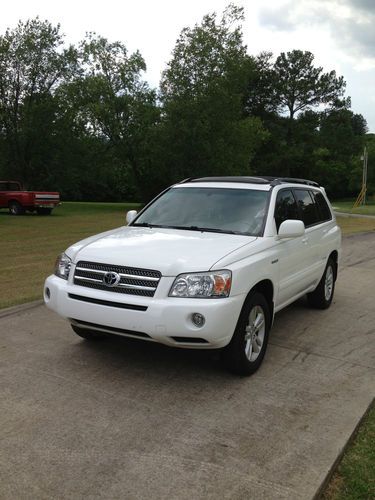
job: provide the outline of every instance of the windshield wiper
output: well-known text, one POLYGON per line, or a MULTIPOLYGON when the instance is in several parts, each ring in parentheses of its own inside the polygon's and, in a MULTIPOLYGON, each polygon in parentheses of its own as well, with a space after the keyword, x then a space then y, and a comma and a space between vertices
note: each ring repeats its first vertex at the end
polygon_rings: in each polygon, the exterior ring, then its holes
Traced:
POLYGON ((238 231, 227 230, 216 228, 210 228, 191 225, 193 226, 164 225, 158 224, 153 224, 147 222, 135 223, 131 226, 141 227, 156 228, 168 228, 172 229, 185 230, 203 232, 210 232, 230 234, 235 234, 239 235, 244 234, 238 231))
POLYGON ((141 227, 147 227, 151 228, 155 227, 159 227, 159 226, 152 224, 151 224, 147 222, 143 222, 141 223, 135 223, 131 224, 132 226, 141 227))
POLYGON ((217 228, 210 228, 197 226, 191 225, 193 226, 167 226, 175 229, 188 230, 192 231, 209 232, 213 232, 231 234, 242 234, 239 232, 234 231, 230 230, 226 230, 217 228))

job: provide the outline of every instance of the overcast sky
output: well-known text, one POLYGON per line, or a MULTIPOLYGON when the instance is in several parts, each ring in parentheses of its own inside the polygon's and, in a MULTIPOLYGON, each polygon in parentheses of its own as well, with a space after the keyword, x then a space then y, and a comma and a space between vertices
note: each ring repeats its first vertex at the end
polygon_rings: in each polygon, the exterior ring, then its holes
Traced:
MULTIPOLYGON (((334 69, 339 75, 343 75, 347 83, 347 93, 352 99, 352 109, 366 118, 371 132, 375 132, 375 0, 248 0, 232 2, 245 7, 244 41, 250 54, 256 55, 261 51, 272 51, 276 56, 282 51, 295 49, 310 50, 315 56, 315 62, 327 71, 334 69)), ((14 27, 19 19, 25 20, 38 15, 54 23, 60 23, 67 42, 75 43, 82 39, 87 31, 94 31, 110 39, 123 41, 131 52, 138 48, 145 59, 148 68, 146 77, 152 86, 158 86, 161 72, 169 58, 178 35, 183 27, 191 26, 200 21, 204 14, 214 11, 221 12, 229 2, 222 0, 189 0, 182 2, 175 0, 100 0, 66 0, 57 2, 52 0, 16 0, 2 5, 0 21, 0 31, 4 32, 7 27, 14 27)))

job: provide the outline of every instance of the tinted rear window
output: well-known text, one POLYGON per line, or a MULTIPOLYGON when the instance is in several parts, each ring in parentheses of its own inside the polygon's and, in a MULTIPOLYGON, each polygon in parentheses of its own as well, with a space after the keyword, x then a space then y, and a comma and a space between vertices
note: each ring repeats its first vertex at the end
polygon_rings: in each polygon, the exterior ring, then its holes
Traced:
POLYGON ((330 210, 326 200, 321 192, 314 192, 315 201, 317 205, 319 211, 320 219, 322 222, 327 221, 332 219, 331 211, 330 210))
POLYGON ((306 227, 313 225, 320 222, 319 217, 318 210, 314 200, 309 191, 300 189, 295 189, 294 192, 297 202, 299 208, 301 213, 302 220, 306 227))
POLYGON ((276 225, 278 230, 282 222, 289 219, 297 220, 300 218, 296 201, 291 190, 283 190, 278 193, 277 198, 275 209, 275 219, 276 225))

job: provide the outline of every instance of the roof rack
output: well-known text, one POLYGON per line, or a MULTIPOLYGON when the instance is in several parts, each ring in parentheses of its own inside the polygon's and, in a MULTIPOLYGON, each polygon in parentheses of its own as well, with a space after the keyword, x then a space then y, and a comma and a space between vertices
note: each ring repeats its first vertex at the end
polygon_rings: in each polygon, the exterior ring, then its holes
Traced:
POLYGON ((287 177, 280 177, 266 176, 262 178, 264 178, 271 182, 269 183, 274 186, 277 185, 284 183, 288 183, 301 184, 308 185, 316 187, 319 187, 319 183, 310 180, 297 178, 287 177))
POLYGON ((265 176, 222 176, 220 177, 207 177, 195 178, 193 177, 185 179, 179 183, 181 184, 191 182, 191 183, 200 182, 234 182, 256 184, 270 184, 271 186, 275 186, 284 183, 302 184, 317 187, 320 185, 317 182, 305 179, 285 177, 265 176))
POLYGON ((265 178, 254 176, 253 177, 249 176, 222 176, 218 177, 212 177, 190 178, 186 179, 182 181, 182 183, 193 182, 237 182, 241 183, 262 184, 270 184, 269 180, 265 178))

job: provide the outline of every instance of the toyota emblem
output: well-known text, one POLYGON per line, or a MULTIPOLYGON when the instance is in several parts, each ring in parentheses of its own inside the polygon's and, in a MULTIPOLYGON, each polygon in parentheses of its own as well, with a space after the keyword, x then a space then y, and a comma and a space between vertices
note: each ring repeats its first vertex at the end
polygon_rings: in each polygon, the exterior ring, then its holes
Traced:
POLYGON ((114 272, 110 271, 112 272, 106 272, 103 277, 103 282, 106 286, 110 287, 114 287, 115 286, 119 283, 120 279, 120 275, 118 273, 114 272))

